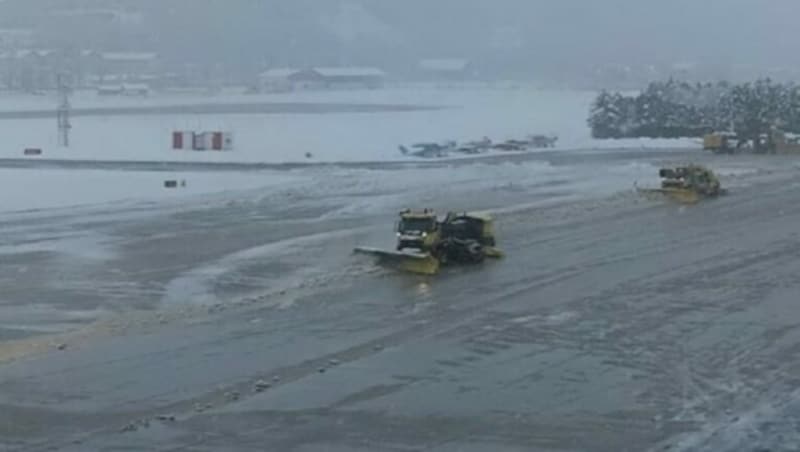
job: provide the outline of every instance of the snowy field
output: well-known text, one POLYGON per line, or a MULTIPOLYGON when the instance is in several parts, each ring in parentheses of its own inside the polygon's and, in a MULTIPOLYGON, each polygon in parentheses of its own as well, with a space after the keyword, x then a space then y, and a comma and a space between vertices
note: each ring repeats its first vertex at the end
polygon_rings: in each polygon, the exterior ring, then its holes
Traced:
MULTIPOLYGON (((518 162, 509 161, 488 163, 477 161, 467 165, 427 165, 381 169, 316 166, 286 170, 232 171, 133 171, 94 169, 0 169, 0 213, 29 214, 48 209, 96 206, 129 209, 143 202, 170 205, 228 202, 258 202, 265 198, 280 197, 283 203, 291 204, 300 199, 338 200, 342 207, 330 213, 326 217, 385 214, 404 207, 409 198, 425 202, 435 201, 442 190, 442 180, 453 186, 469 187, 470 192, 548 193, 546 204, 562 203, 571 200, 610 195, 618 192, 631 190, 635 183, 645 187, 659 184, 657 165, 631 156, 630 160, 613 160, 603 163, 581 163, 581 152, 564 151, 575 164, 555 165, 538 157, 518 162), (185 181, 186 185, 175 188, 164 188, 165 180, 185 181)), ((735 186, 737 178, 756 172, 750 162, 719 162, 714 168, 729 186, 735 186)), ((513 209, 523 209, 542 204, 537 198, 532 204, 513 205, 513 209)))
MULTIPOLYGON (((539 133, 558 134, 560 150, 593 153, 595 149, 684 148, 698 146, 690 140, 592 140, 585 119, 595 93, 529 89, 426 89, 417 87, 366 91, 313 92, 272 95, 171 96, 156 98, 101 98, 86 92, 75 96, 74 108, 107 108, 156 105, 229 104, 256 102, 437 106, 443 109, 377 113, 326 113, 198 115, 83 116, 74 118, 70 148, 57 147, 55 119, 0 119, 0 132, 4 136, 0 159, 37 159, 207 163, 382 162, 413 160, 400 154, 397 146, 421 141, 472 140, 487 136, 497 141, 539 133), (175 130, 221 130, 234 132, 235 150, 223 152, 171 151, 171 132, 175 130), (43 156, 24 156, 22 150, 31 147, 43 148, 43 156)), ((443 167, 410 172, 386 171, 356 171, 351 169, 315 167, 292 171, 179 171, 118 171, 114 168, 70 170, 64 168, 0 169, 0 211, 15 212, 109 203, 182 200, 197 196, 247 190, 270 192, 277 186, 288 187, 293 182, 309 195, 327 184, 340 183, 342 191, 398 193, 438 184, 444 179, 457 182, 485 181, 485 172, 492 172, 491 184, 522 186, 553 180, 581 181, 587 191, 618 189, 617 178, 628 187, 632 181, 654 176, 654 168, 627 167, 611 168, 601 177, 572 168, 552 168, 547 162, 528 159, 524 165, 460 165, 458 169, 443 167), (165 180, 187 180, 186 186, 168 190, 162 185, 165 180)), ((51 109, 55 102, 47 96, 0 96, 0 112, 51 109)))
MULTIPOLYGON (((439 110, 375 113, 278 114, 250 115, 241 114, 177 116, 173 115, 78 117, 73 119, 72 142, 70 149, 58 148, 55 119, 1 120, 0 129, 4 137, 0 158, 38 158, 22 156, 22 149, 37 146, 45 151, 41 158, 131 161, 178 161, 279 163, 292 162, 341 162, 409 160, 398 152, 398 145, 423 141, 472 140, 487 136, 497 141, 539 133, 557 134, 560 138, 558 146, 563 149, 666 147, 698 147, 694 140, 592 140, 586 122, 587 113, 594 96, 592 92, 543 91, 530 88, 518 89, 482 89, 456 90, 415 88, 366 91, 314 92, 273 95, 175 96, 160 98, 134 99, 99 98, 89 94, 78 95, 73 102, 74 108, 164 105, 188 105, 200 103, 262 103, 266 102, 380 104, 447 107, 439 110), (208 152, 174 151, 170 149, 170 137, 173 130, 226 130, 234 133, 235 150, 228 152, 208 152)), ((46 97, 0 97, 0 111, 52 109, 56 101, 46 97)))
POLYGON ((284 187, 299 178, 275 172, 204 172, 190 173, 115 171, 99 170, 35 169, 34 170, 0 169, 0 212, 29 212, 54 208, 63 208, 112 203, 118 207, 123 203, 133 203, 143 201, 180 201, 206 194, 253 189, 267 189, 278 186, 284 187), (164 188, 165 180, 174 180, 179 182, 178 188, 164 188), (180 181, 186 181, 186 186, 180 186, 180 181))

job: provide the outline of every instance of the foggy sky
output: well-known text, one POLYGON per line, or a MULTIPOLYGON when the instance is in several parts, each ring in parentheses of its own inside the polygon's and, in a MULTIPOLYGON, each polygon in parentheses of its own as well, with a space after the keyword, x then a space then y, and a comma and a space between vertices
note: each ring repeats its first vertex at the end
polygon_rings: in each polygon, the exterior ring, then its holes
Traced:
POLYGON ((7 0, 0 4, 0 20, 3 26, 35 26, 54 44, 81 46, 90 45, 134 49, 152 46, 167 54, 189 58, 212 57, 227 60, 257 59, 276 64, 299 64, 307 62, 387 63, 405 58, 452 57, 502 59, 533 67, 538 65, 627 64, 656 64, 689 61, 719 64, 742 64, 797 65, 795 55, 800 54, 800 41, 794 35, 800 4, 795 0, 105 0, 7 0), (138 27, 108 27, 100 32, 89 30, 82 24, 48 18, 45 11, 73 6, 136 8, 144 12, 144 22, 138 27))

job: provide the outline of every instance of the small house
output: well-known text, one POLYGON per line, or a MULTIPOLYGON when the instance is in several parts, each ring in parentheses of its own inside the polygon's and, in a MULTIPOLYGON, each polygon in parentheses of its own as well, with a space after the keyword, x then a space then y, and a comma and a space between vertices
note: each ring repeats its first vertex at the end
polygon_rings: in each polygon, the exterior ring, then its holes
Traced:
POLYGON ((150 89, 149 85, 141 83, 122 83, 120 84, 102 84, 97 87, 97 94, 101 96, 123 96, 144 97, 150 95, 150 89))
POLYGON ((105 75, 131 75, 138 76, 146 74, 152 74, 158 72, 159 61, 159 57, 157 53, 149 52, 106 52, 100 54, 101 73, 105 75))
POLYGON ((297 69, 287 68, 273 68, 259 74, 259 81, 260 89, 264 92, 288 92, 294 89, 292 76, 301 71, 297 69))
POLYGON ((326 88, 339 89, 377 89, 383 87, 386 75, 381 69, 370 67, 320 67, 313 69, 320 77, 326 88))
POLYGON ((103 96, 118 96, 124 94, 124 89, 123 85, 119 84, 104 84, 98 86, 96 91, 98 95, 103 96))
POLYGON ((123 89, 123 94, 127 96, 142 97, 147 97, 150 93, 150 86, 145 83, 126 83, 122 85, 123 89))
POLYGON ((313 89, 375 89, 383 87, 385 78, 385 73, 381 70, 376 68, 362 67, 319 67, 317 68, 307 69, 295 72, 289 76, 294 89, 304 90, 313 89))
POLYGON ((55 88, 56 84, 56 74, 59 70, 60 58, 59 53, 53 50, 29 49, 17 49, 17 50, 0 53, 0 70, 3 80, 3 84, 7 89, 29 92, 38 92, 42 90, 55 88))

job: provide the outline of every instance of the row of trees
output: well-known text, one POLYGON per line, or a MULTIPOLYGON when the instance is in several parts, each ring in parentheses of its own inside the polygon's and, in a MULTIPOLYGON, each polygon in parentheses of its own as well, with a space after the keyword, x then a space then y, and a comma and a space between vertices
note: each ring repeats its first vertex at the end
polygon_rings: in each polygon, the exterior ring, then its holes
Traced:
POLYGON ((712 131, 732 131, 745 140, 754 140, 776 127, 787 132, 800 132, 800 86, 772 82, 769 78, 754 82, 734 85, 726 82, 699 84, 672 81, 651 83, 643 92, 630 96, 619 93, 600 92, 594 103, 588 121, 594 138, 664 138, 697 137, 712 131))

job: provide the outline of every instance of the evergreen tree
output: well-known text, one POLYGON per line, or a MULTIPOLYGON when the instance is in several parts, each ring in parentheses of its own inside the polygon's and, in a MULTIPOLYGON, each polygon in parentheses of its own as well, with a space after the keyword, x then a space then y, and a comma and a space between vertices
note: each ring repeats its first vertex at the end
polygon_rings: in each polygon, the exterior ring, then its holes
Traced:
POLYGON ((589 122, 594 138, 643 137, 660 138, 698 137, 711 131, 731 130, 744 139, 753 141, 759 150, 770 144, 761 138, 770 137, 773 129, 796 133, 800 132, 800 87, 790 84, 780 84, 768 79, 733 86, 726 82, 689 84, 671 79, 665 82, 652 82, 640 95, 627 97, 617 93, 602 92, 595 101, 589 122))
POLYGON ((620 109, 619 100, 622 96, 617 93, 613 95, 604 90, 598 96, 593 104, 591 113, 589 119, 589 125, 592 131, 592 137, 600 139, 617 138, 621 138, 621 133, 620 129, 622 113, 620 109))

